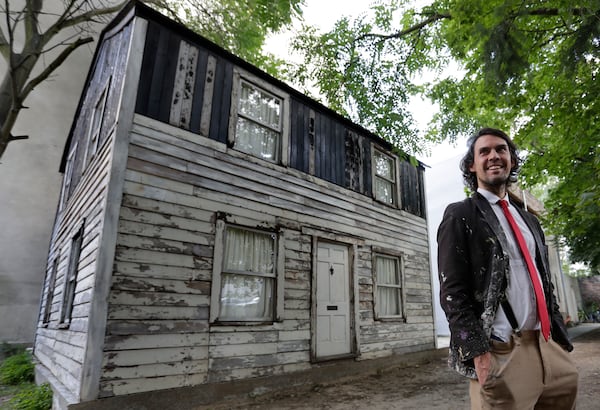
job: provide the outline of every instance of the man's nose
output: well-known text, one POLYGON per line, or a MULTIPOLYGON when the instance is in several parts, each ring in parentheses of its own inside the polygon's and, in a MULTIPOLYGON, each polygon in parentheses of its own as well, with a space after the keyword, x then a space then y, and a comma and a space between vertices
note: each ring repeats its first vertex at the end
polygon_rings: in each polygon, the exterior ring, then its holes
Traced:
POLYGON ((497 158, 501 157, 500 156, 497 150, 493 149, 490 152, 490 157, 494 159, 497 158))

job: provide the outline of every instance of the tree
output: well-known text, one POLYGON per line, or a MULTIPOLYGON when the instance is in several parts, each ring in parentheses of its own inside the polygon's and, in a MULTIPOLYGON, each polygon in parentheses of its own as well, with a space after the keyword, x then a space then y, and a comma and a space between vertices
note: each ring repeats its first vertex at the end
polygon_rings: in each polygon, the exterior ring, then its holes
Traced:
MULTIPOLYGON (((5 25, 0 31, 0 53, 5 60, 8 68, 0 84, 0 159, 9 142, 27 138, 27 136, 14 136, 11 132, 28 96, 38 85, 47 79, 78 48, 93 41, 96 30, 93 24, 106 22, 112 14, 119 10, 128 1, 88 0, 73 0, 63 1, 63 12, 57 15, 45 11, 43 0, 20 0, 22 7, 13 10, 14 1, 4 0, 0 8, 5 18, 5 25), (18 38, 22 32, 22 45, 18 38)), ((260 65, 273 73, 280 62, 273 57, 262 55, 262 46, 267 35, 289 25, 294 17, 300 17, 302 0, 206 0, 156 0, 146 2, 160 9, 170 12, 172 16, 231 51, 260 65)))
POLYGON ((102 19, 118 10, 123 4, 107 4, 101 1, 65 1, 64 12, 47 23, 47 27, 42 28, 42 20, 46 20, 42 0, 26 0, 21 10, 12 10, 10 1, 4 0, 1 10, 5 18, 5 26, 0 33, 0 53, 7 63, 8 68, 0 84, 0 158, 4 152, 9 142, 27 138, 26 136, 12 136, 11 131, 21 110, 25 108, 24 103, 27 97, 35 87, 45 80, 77 49, 93 40, 90 30, 93 23, 102 21, 102 19), (56 49, 60 49, 59 55, 53 55, 48 63, 38 72, 33 71, 38 67, 38 61, 56 49), (23 42, 20 48, 17 38, 20 29, 23 33, 23 42), (65 33, 70 29, 75 29, 75 34, 65 33))
POLYGON ((407 1, 390 0, 379 2, 367 13, 354 20, 341 19, 330 32, 322 34, 308 27, 297 39, 294 46, 303 54, 305 63, 294 69, 294 77, 317 89, 330 105, 377 132, 405 151, 418 154, 423 152, 423 139, 414 128, 414 120, 401 108, 415 93, 427 97, 440 107, 426 131, 425 139, 432 141, 453 140, 482 126, 493 126, 509 130, 525 154, 521 183, 526 187, 551 183, 545 205, 547 212, 545 223, 551 232, 563 238, 570 249, 573 261, 587 262, 596 273, 600 267, 600 122, 599 82, 600 42, 600 0, 583 0, 575 3, 565 0, 438 0, 423 8, 407 7, 407 1), (460 76, 453 73, 451 63, 459 66, 460 76), (423 75, 433 75, 433 80, 426 82, 421 80, 423 75))

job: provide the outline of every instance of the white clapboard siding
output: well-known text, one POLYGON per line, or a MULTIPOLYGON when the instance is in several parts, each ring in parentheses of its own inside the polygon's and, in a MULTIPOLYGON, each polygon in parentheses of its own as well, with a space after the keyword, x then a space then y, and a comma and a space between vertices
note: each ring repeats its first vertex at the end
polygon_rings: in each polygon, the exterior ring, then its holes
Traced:
POLYGON ((433 345, 433 327, 430 304, 431 300, 426 221, 407 212, 391 209, 362 195, 305 174, 250 157, 209 139, 136 115, 130 142, 108 315, 101 394, 107 396, 190 385, 184 364, 178 365, 184 352, 200 348, 200 356, 188 356, 198 364, 197 383, 218 382, 286 373, 311 368, 311 296, 313 236, 302 231, 304 227, 362 239, 356 259, 358 282, 359 353, 376 357, 399 351, 433 345), (215 216, 225 215, 227 222, 252 227, 279 228, 283 242, 285 272, 283 321, 249 326, 208 325, 215 233, 215 216), (402 253, 405 260, 406 322, 386 322, 373 320, 372 246, 402 253))

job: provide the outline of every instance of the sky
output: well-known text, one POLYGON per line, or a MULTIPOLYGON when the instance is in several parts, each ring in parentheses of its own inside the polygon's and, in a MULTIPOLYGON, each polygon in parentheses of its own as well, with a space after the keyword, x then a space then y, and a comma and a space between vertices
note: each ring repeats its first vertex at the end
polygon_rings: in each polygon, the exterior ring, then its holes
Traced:
MULTIPOLYGON (((460 159, 466 150, 466 144, 464 140, 460 140, 456 144, 444 143, 431 147, 431 155, 417 158, 428 166, 425 172, 426 194, 432 280, 435 309, 435 327, 438 335, 449 335, 448 327, 444 314, 439 305, 438 297, 439 293, 437 274, 437 255, 436 232, 446 206, 450 203, 462 200, 465 196, 463 188, 462 177, 458 167, 460 159)), ((354 17, 366 12, 371 2, 363 0, 305 0, 305 5, 303 13, 305 21, 320 28, 324 32, 332 28, 335 22, 343 16, 354 17)), ((295 56, 288 53, 288 45, 292 35, 286 31, 267 40, 266 49, 276 55, 294 60, 295 56)), ((420 128, 423 129, 437 108, 427 102, 415 99, 411 104, 411 110, 420 128)))

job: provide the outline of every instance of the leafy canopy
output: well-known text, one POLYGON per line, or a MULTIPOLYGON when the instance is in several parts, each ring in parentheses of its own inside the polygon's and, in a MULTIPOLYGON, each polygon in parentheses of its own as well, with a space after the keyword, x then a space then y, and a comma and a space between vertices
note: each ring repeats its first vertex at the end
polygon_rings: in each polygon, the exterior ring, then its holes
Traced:
POLYGON ((483 126, 507 129, 526 155, 521 182, 527 188, 542 184, 548 185, 545 226, 565 240, 570 249, 572 261, 586 262, 596 273, 600 267, 600 112, 598 99, 600 84, 597 80, 600 54, 600 0, 537 0, 437 0, 424 7, 414 7, 414 2, 403 0, 377 1, 370 11, 353 20, 344 17, 326 34, 307 26, 293 44, 302 55, 304 63, 293 69, 293 78, 301 82, 308 91, 313 86, 324 98, 326 103, 367 127, 372 129, 406 152, 423 155, 426 141, 454 140, 483 126), (406 105, 415 94, 425 96, 439 106, 424 136, 420 136, 406 105))

